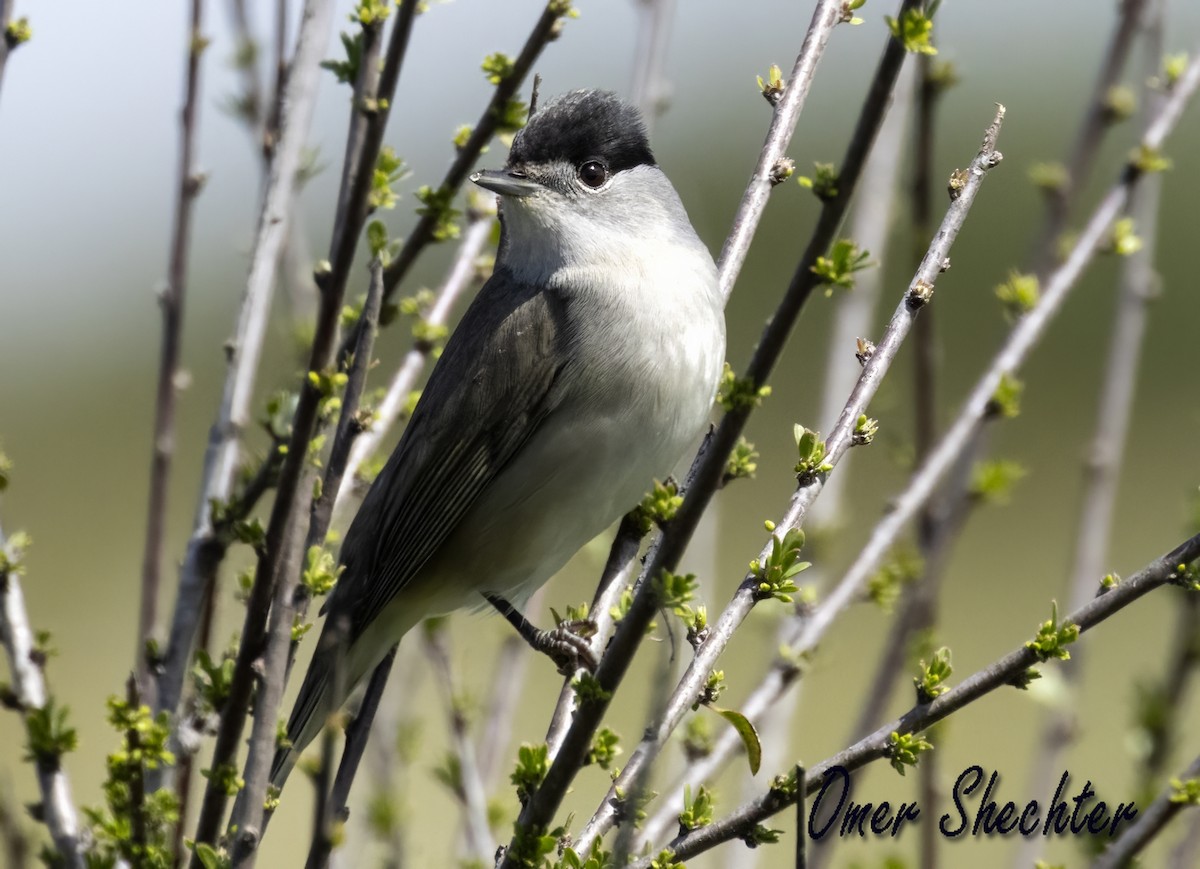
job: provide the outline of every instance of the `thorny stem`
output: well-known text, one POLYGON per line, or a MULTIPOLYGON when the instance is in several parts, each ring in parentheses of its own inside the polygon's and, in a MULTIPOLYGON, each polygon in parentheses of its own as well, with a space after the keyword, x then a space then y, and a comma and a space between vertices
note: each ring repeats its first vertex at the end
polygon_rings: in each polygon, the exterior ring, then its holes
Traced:
POLYGON ((203 0, 192 0, 187 40, 187 59, 175 203, 167 282, 159 297, 163 321, 156 399, 146 536, 143 555, 141 596, 135 662, 138 683, 150 706, 154 706, 154 682, 150 679, 147 643, 151 638, 157 622, 169 480, 175 444, 175 415, 180 373, 180 360, 191 221, 194 200, 204 182, 193 170, 201 55, 204 49, 201 32, 203 0))
MULTIPOLYGON (((966 174, 968 180, 947 211, 945 219, 912 283, 902 298, 874 354, 869 359, 826 443, 826 461, 835 467, 850 446, 854 427, 895 357, 915 318, 928 297, 988 170, 1001 160, 995 146, 1004 112, 1001 106, 966 174)), ((710 627, 710 636, 699 649, 668 703, 663 719, 648 732, 614 783, 608 799, 615 797, 615 789, 643 763, 650 762, 700 693, 708 673, 733 634, 758 601, 758 577, 749 573, 720 617, 710 627)), ((819 490, 827 474, 803 477, 784 519, 779 524, 779 533, 802 525, 805 510, 819 490)), ((589 833, 599 835, 615 818, 607 803, 597 811, 580 841, 583 846, 589 833)), ((772 548, 769 542, 759 557, 764 562, 772 548)), ((623 623, 613 644, 619 640, 627 625, 623 623)), ((651 565, 646 575, 653 576, 658 565, 651 565)))
MULTIPOLYGON (((899 718, 889 722, 837 754, 808 769, 808 796, 819 790, 828 771, 837 765, 851 772, 887 755, 891 733, 908 734, 922 731, 999 688, 1011 685, 1039 661, 1035 652, 1023 644, 989 666, 975 673, 931 702, 916 706, 899 718)), ((1195 535, 1127 580, 1066 617, 1064 623, 1074 623, 1085 633, 1145 595, 1177 579, 1179 567, 1200 557, 1200 535, 1195 535)), ((676 838, 670 845, 676 860, 684 860, 745 834, 757 824, 795 803, 801 795, 783 790, 771 790, 744 805, 725 818, 676 838)), ((635 869, 648 869, 649 859, 634 864, 635 869)))

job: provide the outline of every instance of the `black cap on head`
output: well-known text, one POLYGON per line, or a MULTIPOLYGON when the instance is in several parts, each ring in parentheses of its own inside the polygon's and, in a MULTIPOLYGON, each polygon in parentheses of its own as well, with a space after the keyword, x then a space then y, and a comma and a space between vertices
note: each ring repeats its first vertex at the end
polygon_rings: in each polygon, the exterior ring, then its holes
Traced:
POLYGON ((611 91, 579 90, 557 97, 539 108, 526 126, 515 136, 510 152, 509 165, 534 164, 565 159, 575 166, 589 159, 602 159, 612 173, 640 165, 656 165, 640 114, 636 108, 623 102, 611 91))

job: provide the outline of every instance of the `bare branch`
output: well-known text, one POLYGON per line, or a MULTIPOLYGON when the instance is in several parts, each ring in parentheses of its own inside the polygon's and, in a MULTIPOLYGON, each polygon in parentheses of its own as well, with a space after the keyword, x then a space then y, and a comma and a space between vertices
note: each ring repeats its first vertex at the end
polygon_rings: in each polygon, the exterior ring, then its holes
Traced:
MULTIPOLYGON (((816 7, 799 54, 784 88, 782 96, 775 105, 771 123, 755 169, 737 210, 717 263, 721 290, 724 297, 728 299, 747 255, 774 183, 776 167, 785 154, 805 103, 819 62, 834 28, 842 18, 842 0, 820 0, 816 7)), ((906 7, 916 4, 905 2, 906 7)))
POLYGON ((450 730, 451 751, 456 763, 457 780, 455 794, 462 808, 463 826, 462 849, 468 858, 484 865, 494 857, 496 847, 488 825, 486 792, 476 757, 475 748, 469 733, 468 722, 460 705, 462 701, 452 663, 448 636, 443 623, 427 628, 424 638, 427 656, 434 669, 434 681, 440 692, 450 730))
MULTIPOLYGON (((915 474, 904 492, 893 503, 893 510, 876 526, 867 544, 830 595, 815 610, 800 641, 800 650, 810 648, 819 640, 836 616, 857 597, 863 583, 893 544, 904 527, 933 493, 934 488, 962 453, 978 427, 989 414, 992 400, 1003 379, 1019 369, 1104 239, 1109 227, 1126 203, 1133 183, 1141 176, 1136 166, 1126 165, 1120 179, 1097 207, 1065 262, 1053 274, 1043 289, 1040 303, 1021 319, 972 391, 959 414, 928 459, 915 474)), ((1141 143, 1150 150, 1157 150, 1171 131, 1200 80, 1200 60, 1193 60, 1177 83, 1167 104, 1149 127, 1141 143)), ((804 501, 795 499, 787 521, 791 522, 793 514, 803 516, 804 501)))
MULTIPOLYGON (((830 334, 819 419, 836 420, 862 369, 853 352, 856 338, 870 334, 881 289, 889 230, 892 224, 908 106, 911 102, 914 69, 910 67, 900 75, 893 102, 879 131, 877 143, 864 169, 849 235, 871 253, 877 267, 859 273, 853 291, 839 295, 830 334)), ((761 732, 764 764, 770 766, 770 753, 786 749, 787 739, 784 732, 792 717, 794 694, 786 689, 796 684, 798 673, 793 662, 776 659, 741 709, 761 732), (780 731, 777 739, 771 736, 772 729, 780 731)), ((668 828, 674 825, 683 806, 682 790, 686 781, 709 781, 745 746, 735 730, 723 729, 708 755, 694 761, 665 789, 661 808, 642 825, 642 842, 659 842, 668 828)), ((836 525, 848 479, 846 462, 852 458, 852 452, 845 457, 839 473, 830 477, 809 521, 828 528, 836 525)), ((788 645, 801 616, 790 615, 779 625, 777 646, 788 645)), ((740 857, 750 866, 757 852, 740 857)))
POLYGON ((332 12, 329 0, 308 0, 299 35, 286 97, 287 116, 265 191, 247 283, 234 341, 227 348, 229 366, 220 409, 209 438, 192 535, 184 558, 177 601, 157 697, 158 709, 177 714, 202 605, 217 570, 211 554, 215 540, 211 514, 213 503, 226 503, 232 493, 240 452, 239 438, 251 420, 251 404, 281 248, 286 238, 287 219, 312 113, 320 61, 328 38, 332 12))
MULTIPOLYGON (((1148 302, 1158 288, 1154 266, 1161 181, 1157 173, 1141 179, 1129 198, 1128 209, 1144 246, 1124 259, 1119 292, 1091 444, 1084 465, 1072 567, 1065 596, 1070 607, 1080 606, 1093 592, 1098 577, 1103 575, 1117 502, 1119 476, 1133 410, 1143 338, 1148 320, 1148 302)), ((1125 4, 1113 41, 1127 47, 1137 29, 1139 14, 1145 31, 1145 72, 1148 78, 1156 72, 1163 53, 1163 4, 1159 0, 1125 4)), ((1034 782, 1047 782, 1052 768, 1078 734, 1077 715, 1068 707, 1051 711, 1045 721, 1035 755, 1034 782)), ((1149 124, 1161 109, 1166 97, 1147 86, 1143 93, 1143 122, 1149 124)), ((1068 690, 1079 685, 1083 677, 1086 655, 1078 655, 1062 672, 1068 690)), ((1018 847, 1021 858, 1030 863, 1039 854, 1041 842, 1026 838, 1018 847)), ((1115 72, 1101 71, 1101 83, 1120 73, 1125 57, 1108 57, 1117 67, 1115 72)), ((1050 202, 1053 209, 1065 196, 1054 195, 1050 202)), ((1080 174, 1091 165, 1087 155, 1080 174)), ((1080 144, 1084 151, 1095 146, 1080 144)))
MULTIPOLYGON (((1187 804, 1179 799, 1174 785, 1169 786, 1142 812, 1137 821, 1112 843, 1091 865, 1093 869, 1117 869, 1124 866, 1147 846, 1179 812, 1187 808, 1187 804)), ((1198 757, 1178 776, 1181 781, 1200 779, 1200 757, 1198 757)))
POLYGON ((205 50, 201 32, 203 0, 193 0, 187 38, 185 93, 182 111, 179 161, 176 179, 176 193, 167 282, 159 297, 163 320, 160 363, 158 375, 146 537, 143 555, 141 599, 135 660, 138 684, 148 704, 154 706, 154 684, 149 677, 146 645, 156 628, 167 508, 167 492, 175 444, 175 412, 179 376, 192 206, 204 180, 193 169, 201 53, 205 50))
POLYGON ((1104 138, 1104 132, 1112 123, 1109 107, 1109 94, 1120 79, 1136 34, 1138 22, 1147 0, 1124 0, 1119 5, 1119 18, 1102 61, 1086 113, 1076 134, 1066 167, 1069 174, 1065 184, 1047 192, 1046 218, 1036 238, 1033 256, 1034 270, 1040 274, 1049 271, 1054 265, 1056 250, 1069 218, 1072 205, 1090 175, 1104 138))
MULTIPOLYGON (((838 765, 851 772, 886 756, 892 733, 907 734, 922 731, 999 688, 1014 684, 1039 660, 1035 652, 1023 644, 989 666, 975 673, 931 702, 915 707, 904 715, 880 727, 848 748, 808 769, 807 795, 820 789, 825 773, 838 765)), ((1076 625, 1085 633, 1145 595, 1178 579, 1179 566, 1200 558, 1200 535, 1196 535, 1156 560, 1129 579, 1067 616, 1062 623, 1076 625)), ((757 799, 742 806, 726 818, 677 838, 670 846, 677 860, 689 859, 724 842, 739 838, 759 823, 795 803, 801 795, 790 789, 773 789, 757 799)), ((639 869, 648 869, 649 859, 633 865, 639 869)))
MULTIPOLYGON (((30 626, 17 571, 9 567, 17 557, 9 551, 0 560, 0 643, 7 653, 13 693, 24 718, 31 712, 45 709, 50 699, 46 686, 39 656, 35 651, 34 634, 30 626)), ((72 869, 83 869, 84 863, 78 819, 71 792, 70 782, 59 758, 37 758, 33 759, 42 800, 41 805, 42 817, 63 863, 72 869)), ((9 542, 0 528, 0 552, 4 554, 9 542)))
POLYGON ((1167 869, 1188 869, 1195 866, 1200 855, 1200 818, 1194 818, 1188 831, 1184 837, 1171 852, 1167 869))
MULTIPOLYGON (((211 845, 216 839, 224 816, 227 794, 220 780, 222 770, 235 760, 254 678, 252 664, 264 650, 268 614, 286 534, 315 424, 320 395, 318 387, 306 380, 293 420, 292 431, 267 529, 265 542, 250 590, 234 674, 218 730, 209 777, 194 841, 211 845)), ((272 166, 272 182, 282 173, 280 167, 289 166, 288 178, 293 181, 299 148, 289 140, 307 130, 318 69, 317 62, 324 48, 331 17, 331 4, 326 0, 308 0, 289 79, 289 97, 280 150, 272 166)), ((350 256, 357 238, 349 242, 335 238, 331 258, 333 266, 325 286, 307 370, 319 372, 329 368, 350 256)), ((284 190, 273 184, 269 185, 266 215, 273 215, 271 193, 280 197, 281 205, 290 200, 291 184, 284 190)), ((283 234, 273 235, 268 273, 274 273, 283 234)), ((200 869, 199 857, 193 856, 194 869, 200 869)))
POLYGON ((299 551, 287 546, 287 561, 279 573, 249 750, 243 777, 245 782, 234 811, 232 824, 239 832, 234 858, 235 865, 241 865, 260 841, 263 822, 263 806, 270 769, 277 742, 276 718, 297 644, 292 638, 292 626, 306 617, 310 593, 295 578, 307 553, 323 544, 329 529, 334 497, 342 481, 351 447, 361 426, 359 407, 372 357, 383 291, 382 266, 377 257, 369 263, 370 279, 368 293, 360 316, 365 328, 360 331, 342 401, 342 407, 322 482, 320 495, 312 505, 306 538, 296 530, 293 537, 304 542, 299 551))

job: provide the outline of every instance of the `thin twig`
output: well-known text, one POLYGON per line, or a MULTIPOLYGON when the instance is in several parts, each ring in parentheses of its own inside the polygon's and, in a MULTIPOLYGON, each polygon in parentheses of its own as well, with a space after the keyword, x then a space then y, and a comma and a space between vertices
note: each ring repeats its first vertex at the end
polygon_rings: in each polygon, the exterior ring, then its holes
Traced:
MULTIPOLYGON (((332 804, 330 788, 333 777, 336 731, 344 726, 344 713, 338 708, 329 714, 321 739, 322 758, 315 783, 317 798, 315 804, 311 843, 305 869, 324 869, 332 850, 335 836, 334 826, 341 822, 340 813, 332 804)), ((348 620, 343 616, 327 624, 318 641, 326 647, 318 650, 318 654, 326 653, 331 647, 334 652, 331 690, 336 692, 336 696, 345 696, 346 691, 345 682, 346 677, 345 656, 348 645, 348 620)))
POLYGON ((461 804, 464 834, 461 840, 465 856, 484 865, 495 856, 495 845, 488 825, 486 792, 480 770, 476 760, 475 746, 470 737, 468 722, 461 705, 462 700, 452 662, 448 636, 443 623, 426 630, 424 639, 427 656, 434 669, 434 680, 441 694, 450 730, 451 751, 456 761, 454 770, 457 774, 455 796, 461 804))
MULTIPOLYGON (((1072 608, 1081 605, 1094 590, 1097 577, 1103 575, 1117 503, 1119 478, 1133 411, 1142 346, 1149 315, 1149 302, 1157 290, 1157 277, 1154 266, 1161 179, 1155 174, 1140 180, 1129 201, 1128 210, 1144 246, 1124 259, 1113 325, 1091 442, 1084 464, 1072 566, 1064 596, 1072 608)), ((1078 715, 1068 706, 1050 711, 1043 725, 1032 774, 1035 782, 1047 783, 1053 767, 1078 734, 1078 715)), ((1163 51, 1163 12, 1160 0, 1150 0, 1149 4, 1128 2, 1113 39, 1127 31, 1137 31, 1137 13, 1144 4, 1145 63, 1147 78, 1156 72, 1163 51)), ((1147 87, 1142 100, 1143 123, 1150 123, 1161 109, 1166 97, 1147 87)), ((1087 655, 1078 655, 1062 671, 1067 689, 1074 689, 1082 682, 1087 655)), ((1039 839, 1023 839, 1017 850, 1017 860, 1030 864, 1042 849, 1039 839)))
POLYGON ((331 810, 337 818, 344 817, 350 791, 371 732, 371 727, 382 695, 395 661, 398 646, 394 646, 373 671, 367 685, 362 704, 356 716, 347 728, 343 751, 330 797, 331 810))
POLYGON ((1138 774, 1142 790, 1147 793, 1160 782, 1181 729, 1186 730, 1186 721, 1180 721, 1186 708, 1186 687, 1200 665, 1200 601, 1197 594, 1185 593, 1177 604, 1176 626, 1169 657, 1164 667, 1164 675, 1160 684, 1149 689, 1155 691, 1150 702, 1157 703, 1163 712, 1149 727, 1150 750, 1139 765, 1138 774))
POLYGON ((159 296, 163 319, 160 362, 158 374, 146 536, 143 555, 141 597, 135 663, 138 683, 147 703, 153 707, 154 684, 149 677, 148 643, 156 627, 167 508, 167 494, 175 443, 175 413, 178 388, 191 221, 194 201, 204 180, 193 169, 201 55, 204 48, 201 31, 203 0, 192 0, 190 22, 187 35, 187 59, 175 203, 167 281, 159 296))
MULTIPOLYGON (((887 261, 889 234, 893 224, 903 146, 918 67, 909 65, 897 83, 894 98, 862 176, 859 196, 854 207, 848 236, 871 255, 876 266, 859 274, 852 291, 839 294, 829 340, 818 420, 835 421, 862 370, 853 353, 857 337, 871 334, 887 261)), ((665 792, 667 796, 652 820, 643 824, 643 841, 658 841, 681 809, 684 781, 707 781, 745 746, 732 729, 723 729, 711 752, 700 761, 707 770, 704 778, 695 777, 690 769, 665 792)), ((799 690, 785 690, 760 707, 763 713, 751 719, 759 731, 763 749, 762 764, 769 768, 783 765, 799 690)), ((820 539, 823 531, 831 532, 840 525, 849 476, 848 464, 854 453, 845 456, 839 473, 830 477, 808 520, 814 537, 820 539)), ((803 614, 798 612, 783 619, 778 627, 776 647, 785 647, 803 614)), ((758 861, 759 849, 730 856, 730 865, 751 867, 758 861)), ((821 852, 818 845, 808 856, 809 867, 817 869, 821 852)), ((768 669, 784 668, 794 672, 794 664, 776 659, 768 669)), ((799 679, 772 681, 773 686, 799 687, 799 679)), ((746 790, 757 788, 756 778, 746 775, 743 779, 746 790)), ((808 572, 810 584, 821 584, 817 569, 808 572)), ((928 310, 918 321, 917 328, 932 313, 928 310)), ((917 238, 929 239, 931 227, 917 238)))
POLYGON ((298 533, 304 526, 298 525, 293 538, 303 546, 288 547, 288 565, 281 571, 276 590, 255 716, 243 778, 245 783, 234 811, 232 824, 239 832, 234 861, 237 866, 256 848, 262 836, 263 812, 262 806, 277 742, 276 718, 297 644, 292 638, 293 624, 305 622, 309 598, 308 590, 296 581, 297 567, 305 564, 306 554, 323 545, 331 521, 333 496, 342 481, 350 449, 361 427, 359 408, 372 358, 382 296, 382 266, 377 257, 369 263, 370 281, 361 316, 366 328, 360 331, 342 400, 342 407, 320 488, 321 494, 312 504, 306 534, 298 533))
MULTIPOLYGON (((922 243, 932 226, 934 188, 933 175, 936 112, 942 90, 933 77, 933 61, 929 55, 921 55, 916 63, 920 82, 915 123, 914 167, 911 191, 911 211, 913 223, 913 259, 920 259, 922 243)), ((936 440, 938 421, 937 382, 940 352, 937 330, 937 310, 917 321, 914 333, 914 460, 917 465, 926 459, 936 440)), ((904 648, 911 637, 932 629, 936 623, 940 586, 952 537, 938 534, 935 505, 929 502, 922 510, 917 521, 917 538, 925 569, 906 605, 903 624, 910 631, 903 636, 904 648), (943 542, 940 552, 934 547, 943 542)), ((939 755, 927 758, 917 771, 920 800, 925 805, 938 804, 939 755)), ((920 827, 919 862, 926 869, 938 869, 938 835, 932 824, 920 827)), ((897 666, 907 657, 902 653, 892 659, 897 666)), ((955 523, 961 512, 946 520, 955 523)))
MULTIPOLYGON (((603 654, 616 627, 613 611, 623 592, 635 578, 634 571, 643 535, 637 523, 628 514, 620 522, 589 609, 589 618, 597 628, 590 644, 595 655, 603 654)), ((555 758, 573 722, 576 710, 575 692, 572 683, 582 672, 582 668, 574 674, 565 678, 547 729, 546 740, 549 757, 555 758)))
MULTIPOLYGON (((744 743, 732 727, 723 730, 707 755, 690 765, 685 775, 668 789, 664 805, 643 827, 644 841, 652 844, 661 840, 682 807, 682 788, 687 781, 695 783, 712 781, 730 760, 744 750, 744 743)), ((798 689, 803 673, 793 657, 776 657, 762 680, 740 705, 739 710, 758 727, 764 747, 764 767, 769 736, 761 724, 798 689)), ((902 633, 899 624, 906 616, 902 613, 897 619, 884 648, 895 659, 894 663, 881 652, 879 669, 866 695, 867 699, 849 738, 856 739, 869 732, 872 724, 880 717, 890 695, 890 689, 895 683, 895 673, 904 665, 904 648, 896 638, 902 633)), ((777 643, 780 648, 793 649, 800 640, 804 627, 804 618, 797 616, 788 619, 777 643)), ((810 867, 822 866, 832 851, 825 838, 816 843, 809 857, 810 867)), ((974 461, 967 459, 962 464, 968 472, 974 461)), ((947 551, 941 547, 935 547, 935 551, 947 551)))
MULTIPOLYGON (((133 854, 144 853, 147 841, 146 814, 146 795, 144 771, 144 765, 139 762, 132 764, 128 783, 129 793, 130 849, 133 854)), ((126 683, 126 698, 131 710, 139 709, 142 703, 135 675, 131 674, 126 683)), ((141 752, 141 736, 136 726, 132 726, 124 733, 130 757, 138 757, 141 752)))
POLYGON ((246 0, 229 0, 227 7, 235 40, 233 64, 241 80, 241 93, 234 98, 233 105, 236 115, 244 121, 261 154, 263 150, 263 99, 257 60, 260 50, 260 45, 251 28, 246 0))
MULTIPOLYGON (((808 769, 807 795, 811 795, 819 789, 827 771, 839 766, 851 772, 887 756, 893 733, 908 734, 920 732, 999 688, 1018 683, 1030 668, 1040 663, 1037 653, 1022 643, 1016 649, 966 679, 929 703, 917 706, 835 755, 808 769)), ((1129 579, 1065 617, 1061 623, 1077 625, 1082 635, 1147 594, 1180 578, 1179 567, 1200 558, 1200 535, 1195 535, 1148 565, 1129 579)), ((669 845, 677 860, 689 859, 722 843, 742 836, 756 825, 796 802, 800 795, 790 788, 777 788, 742 806, 727 817, 677 838, 669 845)), ((635 864, 636 869, 648 869, 648 859, 635 864)))
MULTIPOLYGON (((1128 865, 1128 861, 1143 850, 1179 812, 1188 807, 1187 803, 1177 800, 1176 788, 1169 784, 1163 791, 1140 815, 1133 825, 1127 828, 1091 865, 1092 869, 1115 869, 1128 865)), ((1184 782, 1200 778, 1200 755, 1180 774, 1179 779, 1184 782)))
POLYGON ((733 219, 731 228, 717 262, 720 286, 724 299, 728 299, 747 255, 770 194, 775 185, 776 167, 785 155, 815 76, 816 69, 833 30, 841 20, 843 3, 838 0, 820 0, 815 9, 803 43, 781 97, 775 105, 771 123, 756 166, 733 219))
MULTIPOLYGON (((410 350, 391 384, 370 428, 355 438, 340 485, 322 490, 338 492, 332 510, 337 510, 346 503, 358 468, 376 449, 389 428, 396 422, 432 350, 432 346, 419 342, 410 350)), ((444 325, 457 301, 478 277, 476 263, 490 235, 494 214, 473 207, 470 225, 446 279, 439 290, 433 306, 425 320, 432 325, 444 325)), ((395 656, 394 652, 376 668, 367 684, 362 704, 354 722, 348 730, 346 742, 333 790, 333 809, 340 812, 344 807, 367 741, 371 732, 374 714, 380 703, 395 656)))
MULTIPOLYGON (((935 283, 987 173, 1001 158, 995 146, 1005 112, 999 107, 980 148, 971 163, 963 183, 910 286, 904 294, 880 342, 867 362, 826 443, 824 460, 834 468, 851 446, 856 423, 873 397, 922 307, 930 300, 935 283)), ((696 701, 713 666, 735 631, 760 599, 759 577, 751 572, 742 582, 730 603, 711 627, 709 636, 700 647, 668 703, 662 720, 647 732, 579 838, 580 847, 585 850, 594 836, 601 835, 615 819, 612 801, 643 764, 651 762, 677 724, 696 701)), ((812 502, 828 474, 803 475, 784 519, 778 525, 781 532, 801 526, 807 505, 812 502)), ((759 563, 765 563, 771 552, 770 542, 759 555, 759 563)), ((624 622, 613 641, 615 645, 625 627, 624 622)))
MULTIPOLYGON (((0 637, 8 658, 12 692, 24 718, 32 712, 45 709, 50 699, 42 670, 41 657, 35 649, 34 634, 31 629, 17 572, 8 568, 11 558, 0 559, 0 637)), ((34 759, 41 799, 41 818, 46 825, 63 864, 73 869, 83 869, 84 863, 77 812, 72 798, 70 782, 59 758, 45 759, 39 757, 34 759)), ((8 540, 0 528, 0 553, 8 546, 8 540)))
MULTIPOLYGON (((403 655, 396 679, 387 683, 388 692, 381 694, 377 711, 369 725, 371 760, 368 767, 373 800, 389 808, 386 814, 390 821, 383 830, 371 821, 368 813, 357 813, 348 820, 358 822, 358 829, 347 837, 354 841, 365 842, 373 835, 382 841, 387 858, 381 863, 382 869, 399 869, 408 864, 409 818, 397 805, 403 786, 408 780, 412 762, 406 747, 401 747, 401 733, 412 724, 420 711, 408 702, 416 695, 426 670, 417 664, 419 653, 413 644, 408 644, 401 654, 396 646, 386 659, 389 667, 396 654, 403 655)), ((335 852, 331 858, 331 865, 341 864, 346 869, 359 864, 354 853, 335 852)), ((353 734, 363 714, 361 709, 347 731, 347 745, 340 764, 346 766, 347 755, 354 740, 353 734)), ((357 744, 364 745, 365 738, 357 744)))
MULTIPOLYGON (((319 275, 320 303, 307 369, 311 374, 328 371, 334 364, 340 313, 358 240, 370 209, 369 196, 373 174, 411 33, 416 4, 405 4, 400 10, 392 31, 382 71, 374 64, 364 64, 356 81, 345 165, 356 167, 342 175, 351 190, 339 192, 339 209, 330 244, 328 270, 319 275)), ((303 382, 293 419, 291 434, 265 536, 265 542, 248 597, 246 616, 229 694, 218 729, 212 769, 233 761, 244 724, 253 679, 253 662, 264 652, 268 637, 268 614, 279 578, 277 568, 284 555, 284 546, 311 439, 317 424, 323 393, 310 377, 303 382)), ((197 841, 211 842, 224 814, 226 792, 209 781, 197 829, 197 841)), ((380 37, 384 21, 378 19, 362 24, 365 43, 380 37)), ((289 77, 289 88, 297 81, 299 47, 289 77)), ((375 328, 368 323, 361 323, 355 334, 375 328)))
MULTIPOLYGON (((1111 224, 1123 208, 1140 173, 1132 163, 1123 169, 1120 179, 1098 205, 1065 262, 1053 274, 1043 289, 1040 303, 1020 320, 971 392, 959 414, 928 459, 914 475, 905 491, 893 502, 893 510, 875 527, 869 540, 831 594, 816 607, 799 644, 800 652, 816 644, 839 613, 857 597, 864 582, 894 543, 900 532, 932 494, 935 487, 965 449, 975 430, 989 416, 993 396, 1004 378, 1017 371, 1041 336, 1101 244, 1111 224)), ((1200 82, 1200 58, 1192 61, 1174 89, 1170 100, 1146 132, 1141 144, 1156 151, 1174 127, 1187 102, 1200 82)), ((795 500, 786 521, 791 523, 793 515, 803 515, 804 501, 795 500)))
POLYGON ((277 0, 274 38, 274 75, 271 91, 271 101, 264 119, 262 138, 262 146, 264 158, 268 163, 273 159, 275 148, 279 138, 289 67, 286 55, 287 37, 287 0, 277 0))
MULTIPOLYGON (((841 19, 841 4, 835 0, 822 0, 816 8, 787 84, 775 104, 772 119, 754 171, 737 210, 717 264, 722 295, 727 302, 747 254, 805 102, 819 62, 834 28, 841 19)), ((693 460, 684 487, 695 492, 685 503, 685 520, 676 519, 674 535, 680 554, 686 545, 717 486, 725 459, 744 425, 747 412, 726 415, 716 433, 710 432, 693 460)), ((837 210, 838 220, 822 221, 799 267, 783 304, 771 320, 779 321, 785 336, 794 322, 807 293, 803 288, 811 274, 809 270, 815 258, 814 249, 824 253, 832 239, 856 181, 854 165, 844 165, 843 186, 848 189, 823 209, 823 215, 837 210)), ((600 587, 619 594, 624 583, 614 584, 616 576, 631 573, 638 548, 625 536, 617 534, 600 587)), ((546 736, 552 758, 556 756, 574 721, 574 695, 567 678, 546 736)), ((861 120, 876 108, 882 117, 884 106, 868 101, 854 138, 859 141, 865 131, 872 140, 875 130, 861 120)), ((764 337, 757 352, 772 357, 771 342, 764 337)), ((598 644, 606 644, 609 635, 602 624, 596 638, 598 644)), ((658 543, 654 543, 646 559, 650 563, 658 560, 658 543)), ((653 610, 642 609, 647 624, 653 610)), ((591 611, 602 619, 608 609, 591 611)))
POLYGON ((1101 64, 1087 109, 1073 142, 1070 159, 1066 167, 1068 178, 1064 184, 1047 192, 1046 215, 1041 229, 1036 237, 1032 259, 1036 273, 1045 273, 1053 267, 1057 248, 1068 222, 1072 206, 1090 175, 1104 139, 1104 133, 1113 121, 1109 107, 1110 92, 1120 79, 1136 34, 1138 21, 1147 0, 1123 0, 1119 5, 1119 17, 1101 64))
MULTIPOLYGON (((546 45, 557 38, 561 30, 564 17, 570 11, 570 4, 556 0, 549 0, 516 59, 510 72, 496 87, 489 102, 465 143, 458 149, 454 160, 437 189, 436 195, 439 200, 449 201, 463 185, 480 154, 496 132, 505 107, 515 96, 546 45)), ((408 235, 400 251, 385 271, 385 303, 391 299, 421 253, 435 239, 434 232, 439 220, 437 208, 429 208, 408 235)), ((342 353, 353 346, 354 336, 350 333, 342 344, 342 353)))
POLYGON ((1192 869, 1200 859, 1200 818, 1194 818, 1188 831, 1183 838, 1171 852, 1167 865, 1168 869, 1192 869))
MULTIPOLYGON (((265 541, 248 597, 240 644, 229 693, 220 719, 209 779, 196 829, 195 841, 212 845, 216 840, 223 820, 228 794, 220 779, 224 770, 235 761, 254 680, 252 665, 264 650, 268 614, 290 515, 294 505, 316 419, 320 395, 317 386, 306 380, 293 419, 292 430, 265 536, 265 541)), ((289 97, 280 150, 272 166, 272 181, 281 173, 293 180, 300 147, 291 140, 307 129, 318 70, 317 64, 325 45, 332 12, 329 0, 308 0, 289 77, 289 97), (280 173, 285 165, 292 171, 280 173)), ((307 370, 321 373, 329 367, 353 243, 335 239, 330 279, 325 285, 307 370)), ((265 216, 274 216, 270 193, 275 192, 283 204, 290 201, 291 183, 285 190, 271 184, 265 216)), ((273 235, 268 273, 274 274, 283 233, 273 235)), ((193 856, 193 869, 200 869, 199 856, 193 856)), ((190 649, 190 633, 182 644, 190 649)))
POLYGON ((226 503, 232 494, 240 453, 240 436, 250 423, 254 386, 266 328, 280 251, 286 237, 287 218, 312 114, 320 62, 327 42, 332 13, 330 0, 308 0, 301 25, 287 93, 287 117, 271 168, 258 226, 247 284, 234 341, 226 348, 229 364, 222 400, 205 455, 199 501, 181 572, 178 596, 157 697, 158 709, 177 715, 205 594, 215 579, 213 505, 226 503))
MULTIPOLYGON (((433 347, 418 343, 409 353, 393 380, 370 428, 357 438, 348 460, 346 472, 341 481, 334 507, 335 511, 346 501, 357 469, 377 447, 387 430, 397 419, 433 347)), ((376 667, 367 685, 358 715, 348 732, 333 791, 333 805, 336 812, 344 808, 371 730, 372 720, 381 700, 394 659, 394 653, 376 667)), ((493 215, 473 207, 470 227, 426 321, 439 326, 445 323, 455 303, 477 277, 476 261, 490 236, 493 215)))
MULTIPOLYGON (((433 349, 427 342, 416 342, 406 355, 374 413, 369 427, 354 441, 334 506, 335 513, 348 504, 348 496, 353 491, 358 472, 364 462, 378 450, 383 440, 401 417, 433 349)), ((456 305, 462 297, 478 280, 477 262, 490 238, 495 213, 472 209, 467 229, 446 278, 436 292, 433 304, 423 320, 432 327, 446 326, 456 305)))

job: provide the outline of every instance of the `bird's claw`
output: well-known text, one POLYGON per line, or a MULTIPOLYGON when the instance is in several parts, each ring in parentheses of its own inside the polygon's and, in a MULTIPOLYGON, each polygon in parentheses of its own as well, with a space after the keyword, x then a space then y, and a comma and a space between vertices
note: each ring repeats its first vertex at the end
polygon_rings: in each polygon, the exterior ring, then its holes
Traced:
POLYGON ((534 649, 547 655, 555 663, 560 674, 569 676, 581 667, 591 673, 595 671, 598 662, 591 648, 590 638, 596 634, 598 628, 594 622, 580 619, 560 622, 554 629, 537 631, 530 639, 530 644, 534 649))

